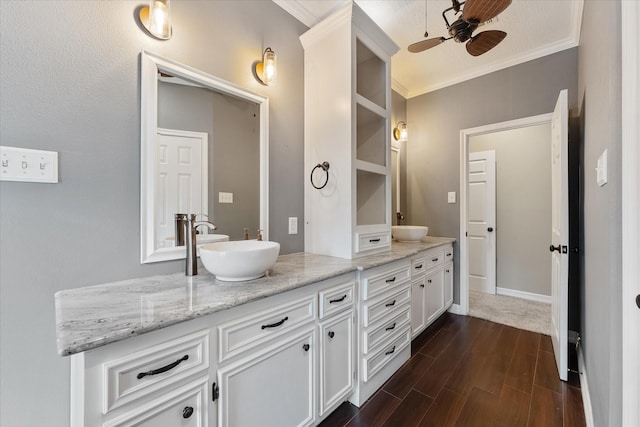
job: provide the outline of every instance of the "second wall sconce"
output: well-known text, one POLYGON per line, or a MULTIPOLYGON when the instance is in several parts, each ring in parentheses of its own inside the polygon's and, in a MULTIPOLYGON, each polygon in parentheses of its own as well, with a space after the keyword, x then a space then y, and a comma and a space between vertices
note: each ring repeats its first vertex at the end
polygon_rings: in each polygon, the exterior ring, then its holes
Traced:
POLYGON ((396 128, 394 128, 393 133, 394 139, 397 141, 406 142, 408 139, 408 135, 406 122, 401 121, 397 123, 396 128))
POLYGON ((172 35, 172 31, 170 11, 170 0, 150 0, 149 6, 141 7, 139 13, 139 18, 140 22, 150 35, 161 40, 166 40, 170 39, 172 35))
POLYGON ((262 62, 258 62, 255 67, 255 72, 257 76, 263 84, 267 86, 271 84, 275 81, 277 72, 276 61, 276 55, 274 51, 269 47, 264 50, 262 62))

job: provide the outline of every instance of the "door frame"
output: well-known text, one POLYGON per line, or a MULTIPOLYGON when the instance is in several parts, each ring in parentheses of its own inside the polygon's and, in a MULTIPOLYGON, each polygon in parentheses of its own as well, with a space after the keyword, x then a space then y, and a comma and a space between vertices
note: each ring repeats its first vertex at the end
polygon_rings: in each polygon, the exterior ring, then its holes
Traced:
POLYGON ((622 302, 622 425, 640 425, 640 408, 637 404, 640 394, 640 368, 637 362, 640 349, 640 334, 638 330, 638 309, 633 301, 640 290, 640 269, 637 264, 640 254, 640 228, 637 221, 640 216, 640 150, 636 142, 640 139, 640 125, 637 119, 640 113, 640 29, 637 24, 640 20, 640 5, 636 2, 621 2, 621 46, 622 74, 621 78, 622 106, 621 110, 622 148, 622 302))
POLYGON ((460 130, 460 228, 459 233, 460 255, 460 285, 459 306, 454 309, 456 313, 467 315, 469 310, 469 303, 468 262, 468 244, 465 236, 467 219, 467 202, 468 146, 470 138, 474 136, 481 135, 503 131, 528 127, 551 123, 552 113, 538 115, 497 123, 466 129, 460 130))

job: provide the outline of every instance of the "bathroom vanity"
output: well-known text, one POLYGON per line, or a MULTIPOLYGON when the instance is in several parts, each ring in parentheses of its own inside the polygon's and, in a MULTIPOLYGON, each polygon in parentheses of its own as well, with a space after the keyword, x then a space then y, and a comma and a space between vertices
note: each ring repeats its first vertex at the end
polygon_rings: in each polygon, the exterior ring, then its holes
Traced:
POLYGON ((305 426, 318 424, 345 400, 361 406, 410 356, 411 338, 446 310, 452 301, 452 239, 429 237, 418 243, 394 243, 390 252, 352 260, 305 253, 282 255, 266 277, 242 283, 221 283, 203 269, 201 275, 186 278, 182 273, 138 279, 58 292, 55 297, 58 353, 71 356, 71 426, 252 426, 305 426))

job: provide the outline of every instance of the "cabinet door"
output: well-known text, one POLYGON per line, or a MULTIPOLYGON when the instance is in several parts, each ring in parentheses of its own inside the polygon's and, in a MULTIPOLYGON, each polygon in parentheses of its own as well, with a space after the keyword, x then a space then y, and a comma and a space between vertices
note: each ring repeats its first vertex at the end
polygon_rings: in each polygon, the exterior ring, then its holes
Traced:
POLYGON ((426 281, 425 319, 426 325, 428 325, 441 313, 444 306, 444 268, 441 267, 425 276, 426 281))
POLYGON ((299 333, 285 340, 281 340, 262 351, 258 351, 235 363, 219 369, 218 373, 220 398, 218 412, 220 426, 238 427, 251 426, 272 427, 313 425, 315 418, 314 395, 315 385, 314 369, 315 361, 315 326, 311 324, 299 333))
POLYGON ((447 263, 444 268, 444 292, 445 308, 448 308, 453 302, 453 263, 447 263))
POLYGON ((353 389, 354 358, 353 357, 353 311, 349 312, 321 324, 320 329, 321 336, 320 341, 321 348, 320 359, 320 416, 322 416, 336 404, 342 401, 353 389))
POLYGON ((411 325, 412 337, 414 337, 424 329, 425 325, 425 298, 426 290, 425 286, 426 278, 423 274, 419 279, 412 282, 411 291, 411 325))

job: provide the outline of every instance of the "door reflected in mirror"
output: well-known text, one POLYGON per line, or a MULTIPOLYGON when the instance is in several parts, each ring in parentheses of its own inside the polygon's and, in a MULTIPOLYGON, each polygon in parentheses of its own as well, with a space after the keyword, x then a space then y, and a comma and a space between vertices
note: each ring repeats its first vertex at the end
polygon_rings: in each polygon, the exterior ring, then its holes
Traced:
POLYGON ((176 247, 174 214, 179 213, 193 213, 216 224, 217 230, 213 234, 203 226, 197 239, 198 243, 225 240, 238 240, 243 238, 245 228, 249 228, 251 237, 261 228, 263 236, 267 240, 268 184, 268 132, 267 128, 268 104, 267 98, 202 72, 144 51, 142 55, 141 102, 142 106, 141 203, 142 212, 141 259, 143 263, 183 258, 185 254, 184 247, 176 247))

